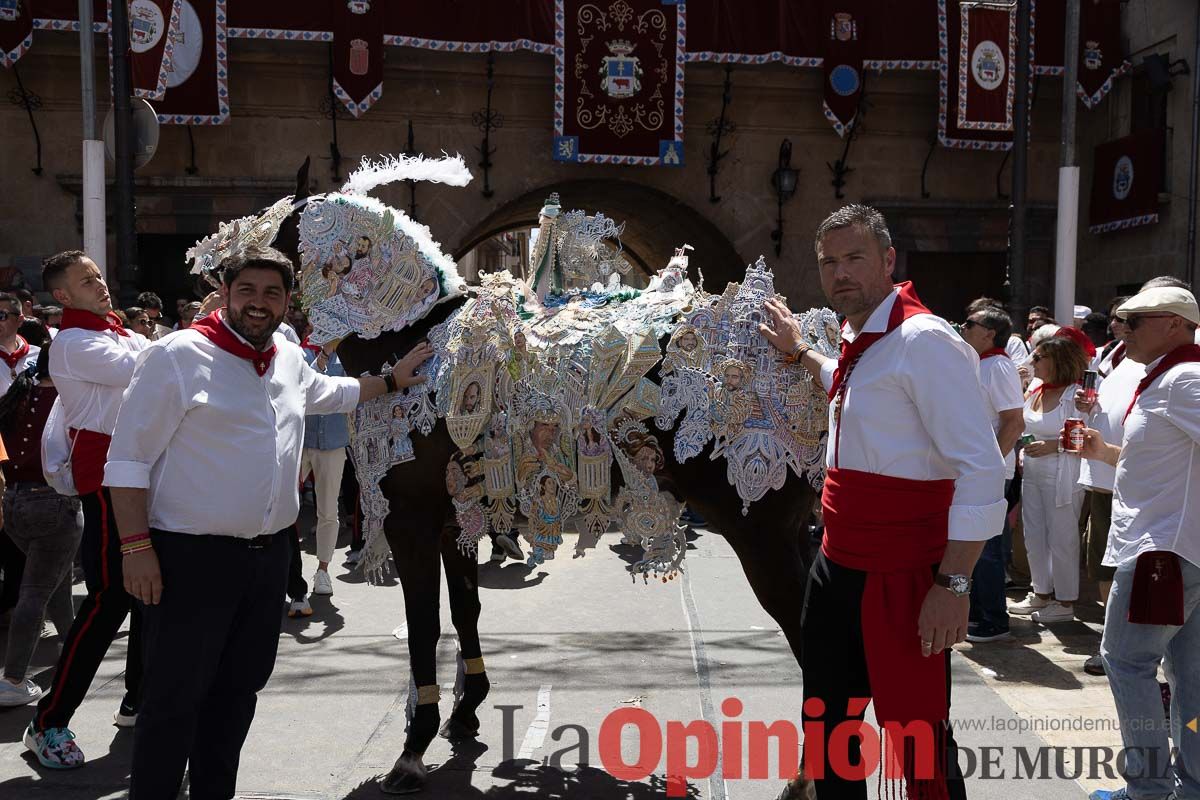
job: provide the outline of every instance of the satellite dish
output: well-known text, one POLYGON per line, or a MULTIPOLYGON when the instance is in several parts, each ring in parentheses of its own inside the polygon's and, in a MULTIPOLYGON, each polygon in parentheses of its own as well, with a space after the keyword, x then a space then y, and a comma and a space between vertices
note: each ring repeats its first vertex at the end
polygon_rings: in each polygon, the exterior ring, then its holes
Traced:
MULTIPOLYGON (((151 160, 156 151, 159 139, 159 126, 157 114, 149 103, 141 98, 132 98, 134 150, 134 169, 139 169, 151 160)), ((103 137, 107 157, 111 162, 116 162, 114 108, 110 107, 104 122, 103 137)))

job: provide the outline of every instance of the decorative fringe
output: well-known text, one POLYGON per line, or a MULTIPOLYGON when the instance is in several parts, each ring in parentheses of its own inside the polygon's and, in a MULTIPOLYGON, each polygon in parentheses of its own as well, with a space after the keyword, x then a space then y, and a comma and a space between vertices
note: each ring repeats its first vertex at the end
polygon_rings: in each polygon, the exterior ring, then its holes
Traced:
POLYGON ((364 157, 359 168, 351 173, 340 191, 344 194, 367 195, 371 190, 383 185, 407 180, 436 182, 459 187, 466 186, 473 178, 460 155, 438 159, 427 159, 421 156, 383 156, 378 162, 364 157))

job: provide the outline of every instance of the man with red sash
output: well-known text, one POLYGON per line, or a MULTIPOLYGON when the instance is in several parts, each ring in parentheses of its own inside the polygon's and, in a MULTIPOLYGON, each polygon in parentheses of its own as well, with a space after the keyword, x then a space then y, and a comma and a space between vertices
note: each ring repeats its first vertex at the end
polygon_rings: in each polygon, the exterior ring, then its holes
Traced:
POLYGON ((4 363, 0 368, 0 397, 6 392, 17 376, 36 363, 41 348, 30 344, 18 334, 22 319, 20 302, 16 296, 8 293, 0 293, 0 357, 4 363))
POLYGON ((43 263, 42 283, 64 307, 60 330, 50 354, 49 371, 58 390, 62 416, 72 440, 71 472, 85 515, 80 551, 88 591, 63 646, 50 692, 39 702, 35 717, 25 732, 24 742, 43 766, 59 769, 81 767, 85 759, 68 726, 126 616, 132 613, 126 661, 125 696, 114 718, 117 726, 131 727, 136 719, 142 670, 140 614, 123 588, 121 555, 109 494, 101 485, 103 468, 116 418, 139 352, 150 344, 144 337, 124 329, 114 314, 107 285, 98 266, 82 251, 67 251, 50 257, 43 263))
POLYGON ((299 512, 298 486, 305 414, 349 413, 360 402, 425 380, 413 372, 433 351, 426 343, 415 348, 385 377, 326 377, 306 364, 301 348, 278 332, 293 286, 293 265, 283 253, 265 247, 227 258, 223 266, 222 307, 149 347, 140 358, 116 424, 105 472, 105 484, 111 488, 121 539, 126 590, 144 604, 146 675, 134 739, 130 797, 140 800, 175 798, 189 763, 191 797, 228 798, 234 795, 240 751, 253 719, 258 691, 264 687, 274 666, 290 551, 288 532, 299 512))
POLYGON ((1100 430, 1087 429, 1082 456, 1109 464, 1116 470, 1107 552, 1102 563, 1116 568, 1107 604, 1100 655, 1113 693, 1123 739, 1125 788, 1093 792, 1092 800, 1200 800, 1200 736, 1190 729, 1200 705, 1200 550, 1200 347, 1193 343, 1200 323, 1200 309, 1192 292, 1171 285, 1144 290, 1118 307, 1117 314, 1126 324, 1126 358, 1147 366, 1123 412, 1124 429, 1121 445, 1107 444, 1100 430), (1162 661, 1171 690, 1170 730, 1164 725, 1157 672, 1162 661), (1178 751, 1172 759, 1171 741, 1178 751))
POLYGON ((869 700, 887 735, 881 767, 886 781, 904 779, 911 799, 966 797, 949 722, 950 649, 967 634, 971 571, 986 541, 1001 529, 1006 506, 1003 496, 1004 464, 980 391, 978 357, 949 324, 924 308, 909 283, 892 286, 895 253, 884 219, 876 210, 852 204, 830 215, 817 230, 816 249, 822 286, 832 306, 846 318, 840 359, 822 358, 802 341, 799 326, 782 303, 768 301, 769 324, 760 330, 774 345, 821 379, 831 398, 826 480, 823 497, 825 540, 811 572, 803 619, 805 773, 815 782, 819 800, 866 797, 865 769, 846 768, 859 763, 859 737, 834 737, 840 751, 832 753, 830 734, 847 721, 861 722, 869 700))

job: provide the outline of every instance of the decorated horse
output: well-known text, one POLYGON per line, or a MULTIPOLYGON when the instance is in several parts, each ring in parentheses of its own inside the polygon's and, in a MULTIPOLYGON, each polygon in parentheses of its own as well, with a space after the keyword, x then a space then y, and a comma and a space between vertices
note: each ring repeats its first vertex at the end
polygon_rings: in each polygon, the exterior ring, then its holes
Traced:
MULTIPOLYGON (((371 581, 379 580, 391 557, 404 593, 411 675, 405 750, 382 785, 386 792, 415 791, 425 781, 424 752, 438 731, 451 740, 478 735, 477 711, 490 689, 479 641, 478 544, 486 535, 523 532, 530 566, 553 561, 567 533, 576 533, 576 553, 584 553, 613 525, 640 554, 628 569, 635 580, 670 582, 685 567, 686 529, 678 520, 684 503, 729 541, 760 604, 776 621, 799 661, 800 615, 808 564, 806 527, 822 479, 827 407, 824 395, 801 369, 788 363, 759 333, 765 299, 776 297, 771 271, 762 259, 717 295, 692 284, 687 250, 682 248, 640 289, 622 283, 630 268, 620 252, 621 225, 603 215, 564 211, 556 195, 546 202, 525 274, 491 273, 469 288, 427 228, 368 195, 381 184, 414 179, 464 186, 471 178, 460 158, 366 161, 339 192, 307 196, 307 163, 298 176, 297 192, 258 215, 229 223, 189 252, 195 270, 213 277, 223 258, 248 244, 275 244, 293 257, 301 271, 300 292, 315 344, 334 342, 348 375, 385 372, 414 347, 428 341, 435 355, 419 369, 426 382, 360 406, 353 421, 352 452, 362 495, 366 544, 360 564, 371 581), (440 629, 439 586, 443 568, 459 650, 453 711, 441 726, 435 658, 440 629)), ((833 355, 838 333, 833 312, 819 308, 799 316, 808 343, 833 355)))

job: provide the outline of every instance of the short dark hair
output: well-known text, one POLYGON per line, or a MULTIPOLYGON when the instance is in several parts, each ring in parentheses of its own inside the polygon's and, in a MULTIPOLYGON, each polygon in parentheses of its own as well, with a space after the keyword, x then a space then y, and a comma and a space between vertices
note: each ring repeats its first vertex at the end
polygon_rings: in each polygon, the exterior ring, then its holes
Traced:
POLYGON ((159 296, 153 292, 147 291, 139 294, 136 299, 137 305, 144 309, 155 309, 161 311, 163 307, 163 302, 159 296))
POLYGON ((25 319, 18 328, 18 334, 30 344, 35 346, 44 347, 51 339, 48 328, 40 321, 36 319, 25 319))
POLYGON ((1056 335, 1047 338, 1038 344, 1036 351, 1051 361, 1051 383, 1069 385, 1080 381, 1089 365, 1089 360, 1082 346, 1072 338, 1056 335))
POLYGON ((1125 295, 1122 295, 1115 297, 1109 302, 1108 307, 1110 315, 1115 312, 1118 307, 1131 298, 1131 296, 1125 295))
POLYGON ((275 270, 280 274, 285 290, 290 293, 294 287, 294 269, 291 260, 279 250, 269 247, 254 247, 224 260, 221 265, 222 281, 225 287, 229 288, 240 274, 247 268, 275 270))
POLYGON ((53 255, 44 260, 42 266, 42 278, 43 286, 48 292, 60 287, 61 281, 67 269, 85 259, 89 258, 83 250, 68 250, 53 255))
POLYGON ((1107 336, 1107 331, 1109 319, 1108 315, 1102 312, 1090 312, 1084 319, 1080 327, 1085 333, 1089 333, 1094 332, 1103 336, 1107 336))
POLYGON ((137 316, 145 313, 145 308, 138 306, 132 306, 125 309, 124 312, 127 318, 131 320, 137 316))
POLYGON ((881 249, 885 251, 892 246, 892 240, 884 217, 877 209, 861 204, 849 204, 832 213, 821 222, 816 232, 814 250, 818 249, 823 238, 832 231, 850 227, 860 227, 874 237, 881 249))
POLYGON ((1190 283, 1174 276, 1165 275, 1152 278, 1143 284, 1140 291, 1144 291, 1153 288, 1179 288, 1192 291, 1192 287, 1190 283))
POLYGON ((969 303, 966 310, 968 316, 979 312, 987 308, 993 308, 1001 311, 1005 311, 1005 307, 1002 302, 994 298, 983 296, 974 300, 969 303))
POLYGON ((1052 312, 1048 307, 1036 305, 1029 308, 1028 314, 1030 315, 1037 314, 1044 317, 1052 318, 1052 312))
POLYGON ((985 306, 972 312, 971 316, 978 316, 980 324, 993 332, 993 347, 1005 348, 1012 331, 1012 321, 1007 313, 995 306, 985 306))
POLYGON ((34 298, 33 294, 29 290, 22 288, 16 288, 13 293, 20 299, 21 303, 32 302, 34 298))
POLYGON ((0 292, 0 303, 9 303, 16 307, 20 311, 21 302, 15 294, 7 292, 0 292))

